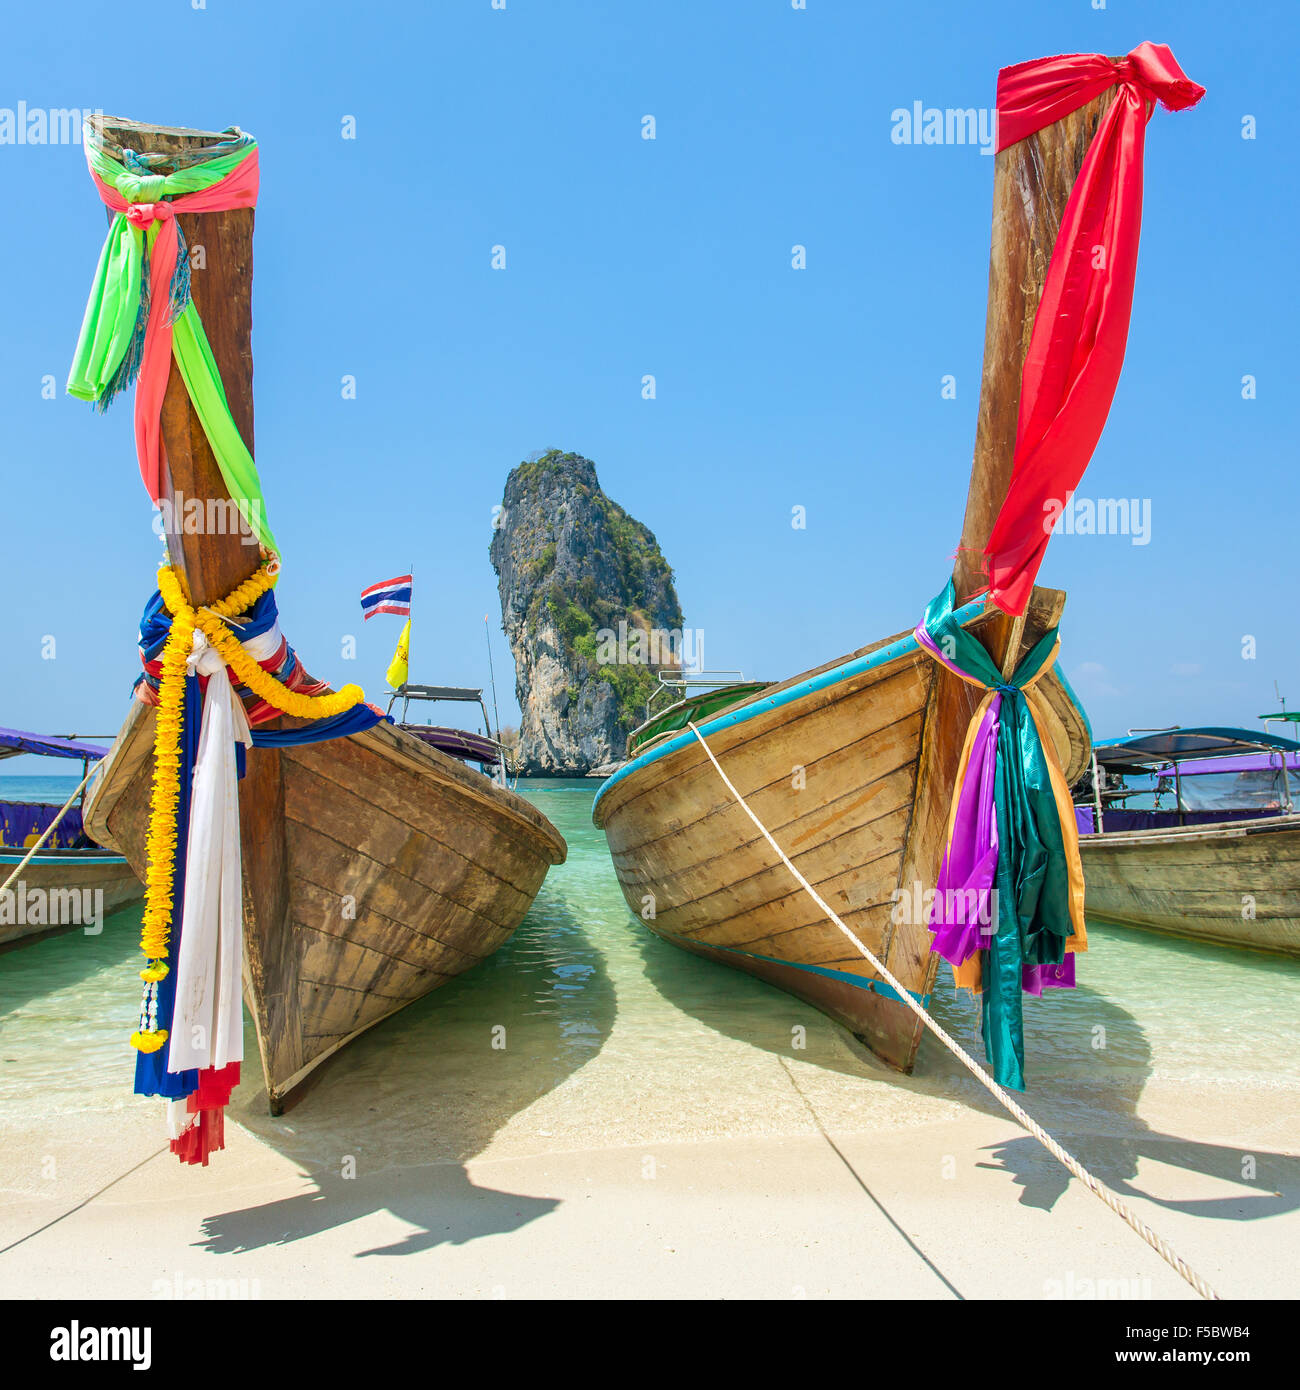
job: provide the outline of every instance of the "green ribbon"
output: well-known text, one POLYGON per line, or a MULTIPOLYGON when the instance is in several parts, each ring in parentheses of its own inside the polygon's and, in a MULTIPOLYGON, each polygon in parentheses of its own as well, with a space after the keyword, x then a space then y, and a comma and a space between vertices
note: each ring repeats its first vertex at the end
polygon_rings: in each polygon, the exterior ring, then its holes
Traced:
MULTIPOLYGON (((149 303, 149 263, 163 224, 156 219, 143 229, 131 222, 124 209, 115 209, 94 277, 66 388, 70 396, 105 406, 138 369, 149 314, 174 312, 172 306, 149 303)), ((171 324, 172 353, 227 488, 250 529, 267 551, 278 554, 278 545, 268 523, 266 505, 256 465, 231 415, 223 384, 197 310, 182 292, 176 305, 185 304, 171 324)), ((204 191, 223 181, 256 151, 256 142, 244 134, 231 134, 228 152, 160 175, 126 167, 101 148, 89 127, 84 145, 90 170, 128 205, 157 204, 204 191)), ((142 471, 149 487, 148 464, 141 458, 142 471)))
POLYGON ((981 642, 952 618, 956 594, 951 582, 928 608, 923 624, 949 662, 1001 695, 994 797, 999 842, 996 878, 998 926, 985 954, 982 993, 984 1043, 997 1080, 1002 1086, 1025 1089, 1022 1008, 1022 966, 1062 962, 1067 938, 1074 934, 1070 914, 1070 883, 1064 836, 1045 751, 1023 691, 1051 659, 1059 634, 1055 627, 1043 634, 1006 680, 981 642))
MULTIPOLYGON (((159 224, 153 223, 146 232, 131 223, 122 211, 115 211, 98 263, 66 389, 75 398, 96 403, 114 376, 136 330, 145 283, 144 276, 145 251, 155 242, 159 224)), ((87 162, 96 175, 130 204, 153 203, 209 188, 226 177, 256 146, 252 142, 229 154, 167 174, 144 174, 129 170, 91 142, 86 144, 87 162)))
POLYGON ((143 272, 144 233, 119 214, 113 218, 98 263, 66 388, 69 394, 84 401, 97 402, 110 383, 135 334, 139 315, 143 272))
POLYGON ((266 520, 266 508, 257 467, 239 432, 229 408, 222 380, 197 310, 191 302, 173 325, 173 353, 186 388, 232 498, 237 504, 247 523, 267 550, 278 555, 278 546, 266 520))

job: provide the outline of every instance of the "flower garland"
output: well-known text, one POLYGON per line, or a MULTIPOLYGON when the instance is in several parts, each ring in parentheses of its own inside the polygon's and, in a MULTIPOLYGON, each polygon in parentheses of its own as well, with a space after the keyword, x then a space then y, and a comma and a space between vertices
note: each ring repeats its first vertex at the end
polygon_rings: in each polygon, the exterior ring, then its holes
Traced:
POLYGON ((174 891, 180 785, 181 745, 187 666, 196 629, 201 630, 241 683, 284 714, 305 719, 321 719, 341 714, 364 701, 364 692, 353 683, 327 695, 309 696, 288 689, 250 656, 224 621, 244 612, 277 583, 279 564, 270 559, 223 600, 195 609, 182 574, 173 565, 164 565, 158 572, 158 589, 172 620, 162 655, 154 743, 154 771, 146 849, 146 904, 142 924, 141 947, 147 959, 139 975, 144 982, 139 1029, 131 1034, 132 1045, 142 1052, 156 1051, 167 1041, 168 1031, 157 1026, 157 985, 169 972, 167 961, 174 891))

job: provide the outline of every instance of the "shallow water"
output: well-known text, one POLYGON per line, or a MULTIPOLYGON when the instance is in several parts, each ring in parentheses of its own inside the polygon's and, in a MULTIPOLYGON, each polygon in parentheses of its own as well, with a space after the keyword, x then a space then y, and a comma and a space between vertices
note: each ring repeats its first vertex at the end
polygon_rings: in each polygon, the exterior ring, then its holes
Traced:
MULTIPOLYGON (((569 841, 569 861, 552 872, 517 935, 493 958, 364 1035, 319 1071, 303 1102, 279 1120, 266 1116, 251 1024, 246 1035, 245 1081, 236 1094, 232 1116, 310 1166, 363 1150, 383 1165, 504 1153, 705 1136, 801 1131, 814 1122, 860 1126, 934 1119, 934 1102, 983 1104, 956 1063, 928 1038, 910 1082, 886 1073, 817 1011, 743 974, 689 955, 649 935, 627 911, 590 809, 597 782, 536 780, 520 786, 569 841)), ((1128 1116, 1148 1083, 1300 1092, 1300 1051, 1294 1046, 1299 963, 1097 925, 1079 971, 1081 988, 1025 1001, 1031 1096, 1086 1125, 1102 1114, 1128 1116)), ((148 1102, 131 1096, 129 1036, 137 1004, 137 907, 108 920, 98 937, 75 932, 0 954, 0 1113, 5 1128, 76 1111, 111 1115, 148 1102)), ((975 1006, 955 997, 942 968, 932 1007, 937 1019, 979 1057, 975 1006)), ((54 800, 67 779, 21 779, 44 784, 24 795, 54 800)), ((0 797, 18 795, 17 779, 0 779, 0 797)))

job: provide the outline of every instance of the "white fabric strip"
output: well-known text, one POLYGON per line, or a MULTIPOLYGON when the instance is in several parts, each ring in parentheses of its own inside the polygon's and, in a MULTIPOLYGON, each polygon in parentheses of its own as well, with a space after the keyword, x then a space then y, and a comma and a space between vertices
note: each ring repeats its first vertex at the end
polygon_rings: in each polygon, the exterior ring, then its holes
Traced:
POLYGON ((281 645, 282 637, 278 624, 274 624, 265 632, 240 641, 247 654, 260 663, 274 655, 281 645))
POLYGON ((198 750, 192 780, 185 880, 175 998, 168 1065, 170 1072, 221 1066, 242 1059, 242 881, 236 743, 253 744, 243 707, 227 679, 224 661, 196 628, 189 667, 196 674, 210 677, 205 695, 198 750))

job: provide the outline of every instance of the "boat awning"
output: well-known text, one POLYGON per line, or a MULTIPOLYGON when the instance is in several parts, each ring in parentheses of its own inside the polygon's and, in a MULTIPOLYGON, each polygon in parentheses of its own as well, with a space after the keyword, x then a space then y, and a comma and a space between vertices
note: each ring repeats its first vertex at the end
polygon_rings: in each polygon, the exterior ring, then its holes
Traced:
POLYGON ((1277 771, 1284 763, 1293 775, 1300 774, 1300 751, 1268 750, 1246 750, 1237 756, 1198 759, 1185 762, 1179 759, 1179 772, 1182 777, 1249 773, 1247 772, 1277 771))
POLYGON ((396 690, 393 698, 414 699, 480 702, 482 695, 482 689, 419 685, 407 683, 396 690))
POLYGON ((94 761, 104 757, 109 750, 105 747, 62 736, 46 735, 0 728, 0 759, 26 754, 60 757, 94 761))
POLYGON ((1110 771, 1152 771, 1175 760, 1214 758, 1235 758, 1272 750, 1288 754, 1300 752, 1300 742, 1284 737, 1237 728, 1215 727, 1198 727, 1156 731, 1115 739, 1096 741, 1094 749, 1098 764, 1110 771))

